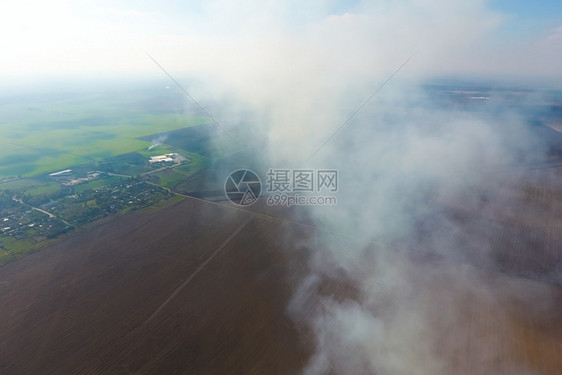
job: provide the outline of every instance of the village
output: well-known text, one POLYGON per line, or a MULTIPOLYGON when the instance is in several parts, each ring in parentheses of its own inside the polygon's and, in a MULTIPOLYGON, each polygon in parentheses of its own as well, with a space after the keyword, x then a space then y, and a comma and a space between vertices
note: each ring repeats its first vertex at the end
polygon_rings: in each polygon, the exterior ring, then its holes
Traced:
MULTIPOLYGON (((123 178, 112 184, 102 186, 95 189, 87 189, 79 193, 69 194, 58 192, 37 197, 32 197, 16 193, 6 192, 0 192, 0 237, 31 243, 38 243, 44 240, 53 238, 70 231, 81 225, 86 224, 120 211, 129 211, 147 207, 171 196, 167 190, 146 182, 139 177, 123 178)), ((11 247, 0 241, 0 250, 11 252, 11 247)))

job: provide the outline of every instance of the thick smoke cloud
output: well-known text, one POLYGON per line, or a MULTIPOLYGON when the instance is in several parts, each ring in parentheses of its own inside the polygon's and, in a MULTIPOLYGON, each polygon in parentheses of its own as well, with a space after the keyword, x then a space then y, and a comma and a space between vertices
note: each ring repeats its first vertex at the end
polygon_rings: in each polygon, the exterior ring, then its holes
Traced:
MULTIPOLYGON (((500 360, 518 356, 497 341, 511 342, 515 335, 511 316, 529 285, 490 276, 463 262, 474 262, 485 269, 496 267, 490 218, 518 216, 516 211, 508 212, 515 199, 503 193, 521 182, 523 172, 507 167, 530 161, 545 150, 520 114, 499 109, 488 112, 463 110, 452 103, 438 106, 420 84, 438 73, 450 73, 447 64, 477 47, 502 18, 486 9, 484 2, 418 1, 360 3, 354 13, 311 18, 300 6, 261 7, 249 1, 250 12, 242 25, 227 23, 242 32, 216 44, 229 59, 212 59, 212 48, 204 49, 203 65, 193 64, 193 70, 213 78, 216 84, 198 87, 195 97, 217 97, 217 91, 232 99, 220 114, 225 128, 230 126, 226 114, 252 113, 252 127, 245 134, 261 134, 262 151, 271 167, 321 167, 339 169, 340 188, 337 207, 311 207, 309 214, 320 229, 312 243, 308 273, 287 309, 296 321, 307 326, 314 335, 314 353, 303 374, 417 374, 494 373, 500 360), (311 161, 310 156, 400 64, 417 51, 417 56, 311 161), (467 214, 460 219, 450 214, 451 208, 467 214), (488 327, 475 314, 488 314, 488 327), (469 336, 478 343, 466 343, 469 336)), ((532 374, 528 366, 515 360, 502 364, 501 370, 511 374, 532 374)), ((226 18, 225 3, 218 2, 215 22, 226 18)), ((498 93, 491 100, 502 101, 498 93)))
MULTIPOLYGON (((419 265, 409 257, 417 253, 423 261, 427 254, 443 256, 448 261, 470 261, 476 256, 483 267, 495 267, 488 219, 502 206, 513 207, 513 199, 506 198, 494 187, 510 178, 518 182, 518 174, 502 178, 507 166, 518 163, 518 156, 541 148, 521 121, 513 118, 497 120, 482 118, 477 115, 432 108, 423 98, 412 102, 398 95, 367 111, 353 125, 353 129, 343 133, 323 162, 340 170, 341 186, 337 207, 313 207, 312 213, 316 223, 323 228, 349 235, 351 239, 343 240, 333 236, 324 237, 310 263, 312 275, 296 295, 290 311, 311 325, 316 335, 317 350, 306 370, 305 374, 346 373, 406 374, 438 374, 462 373, 472 366, 490 372, 497 361, 503 360, 503 354, 486 339, 479 342, 480 348, 469 353, 463 345, 470 333, 465 321, 471 317, 463 311, 467 304, 486 307, 492 321, 505 322, 508 307, 497 301, 506 296, 520 294, 520 287, 491 287, 489 281, 462 266, 438 263, 419 265), (457 205, 465 212, 476 213, 482 217, 471 224, 472 236, 467 237, 467 224, 453 219, 442 208, 457 205), (353 285, 354 293, 336 290, 334 295, 323 295, 322 282, 335 279, 353 285), (452 367, 451 362, 461 357, 468 358, 466 364, 452 367), (475 192, 485 188, 488 198, 484 203, 475 192), (419 233, 420 223, 433 225, 430 230, 419 233)), ((513 338, 507 326, 496 324, 494 334, 508 341, 513 338)))
MULTIPOLYGON (((256 121, 259 125, 259 131, 267 134, 272 158, 277 161, 306 160, 311 150, 319 146, 329 134, 341 124, 374 89, 412 54, 417 53, 413 62, 407 66, 396 81, 406 78, 412 83, 434 74, 447 74, 452 70, 448 65, 451 58, 464 52, 468 46, 475 45, 501 22, 500 16, 485 9, 484 2, 454 3, 442 1, 366 2, 357 5, 357 13, 330 14, 325 12, 323 17, 300 3, 270 6, 248 1, 243 8, 225 1, 208 7, 209 22, 220 28, 228 28, 229 37, 188 38, 184 40, 184 50, 190 54, 183 60, 181 51, 173 51, 176 59, 168 58, 170 45, 155 46, 155 55, 160 57, 163 63, 182 61, 187 69, 207 77, 204 81, 207 86, 195 91, 199 98, 216 98, 217 91, 230 90, 228 96, 257 111, 256 121), (245 8, 244 16, 236 17, 241 11, 245 8), (215 84, 214 90, 209 84, 212 80, 215 84)), ((397 96, 404 95, 406 90, 396 90, 399 82, 392 82, 397 96)), ((225 117, 232 114, 232 107, 221 111, 225 117)), ((173 65, 166 65, 172 70, 180 68, 173 65)))

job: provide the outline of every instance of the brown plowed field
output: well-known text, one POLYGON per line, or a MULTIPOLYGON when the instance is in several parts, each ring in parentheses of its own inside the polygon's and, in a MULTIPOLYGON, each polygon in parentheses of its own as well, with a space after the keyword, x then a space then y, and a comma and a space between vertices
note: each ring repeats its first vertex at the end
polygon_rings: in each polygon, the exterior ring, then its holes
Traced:
MULTIPOLYGON (((297 374, 304 367, 314 349, 314 339, 306 327, 295 324, 286 313, 289 299, 306 271, 307 251, 303 244, 312 231, 310 227, 282 223, 188 198, 176 205, 151 214, 134 213, 114 219, 48 248, 0 268, 0 374, 297 374)), ((562 370, 562 293, 561 287, 445 260, 404 256, 412 281, 419 277, 420 283, 412 286, 410 295, 401 296, 401 290, 390 290, 397 300, 409 298, 407 305, 410 313, 422 318, 435 355, 445 363, 445 374, 560 374, 562 370), (477 293, 464 284, 467 279, 477 279, 490 293, 477 293), (517 298, 518 289, 525 298, 517 298)), ((324 283, 323 295, 332 295, 341 301, 357 298, 353 289, 343 287, 336 281, 324 283)), ((419 348, 429 343, 410 343, 419 348)))
POLYGON ((299 268, 295 251, 279 247, 283 242, 278 238, 285 229, 283 225, 193 200, 187 200, 154 214, 133 214, 124 216, 0 268, 0 374, 148 373, 168 374, 179 373, 204 374, 247 373, 295 373, 306 361, 307 351, 285 309, 296 279, 294 270, 299 268), (192 279, 188 280, 211 253, 220 250, 192 279))

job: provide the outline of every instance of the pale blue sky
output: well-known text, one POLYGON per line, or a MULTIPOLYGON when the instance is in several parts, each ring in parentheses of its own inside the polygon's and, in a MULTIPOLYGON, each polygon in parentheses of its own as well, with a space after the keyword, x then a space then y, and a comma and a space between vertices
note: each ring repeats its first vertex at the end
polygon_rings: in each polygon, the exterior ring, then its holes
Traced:
POLYGON ((558 0, 491 0, 490 5, 491 9, 497 10, 508 16, 497 33, 503 37, 520 38, 529 38, 546 33, 549 29, 553 29, 562 26, 562 1, 558 0))
POLYGON ((490 2, 491 8, 515 15, 520 19, 558 19, 559 22, 562 15, 562 2, 557 0, 493 0, 490 2))
POLYGON ((237 59, 240 68, 266 69, 277 62, 291 57, 335 61, 334 69, 352 69, 358 71, 379 63, 381 70, 388 70, 415 50, 423 52, 417 60, 420 72, 496 73, 562 75, 562 0, 377 0, 144 0, 21 0, 3 3, 0 7, 0 44, 3 54, 0 64, 0 74, 64 72, 145 72, 154 69, 144 58, 144 52, 149 51, 163 58, 172 70, 209 70, 209 74, 216 74, 212 69, 226 70, 216 64, 227 57, 230 68, 237 59))

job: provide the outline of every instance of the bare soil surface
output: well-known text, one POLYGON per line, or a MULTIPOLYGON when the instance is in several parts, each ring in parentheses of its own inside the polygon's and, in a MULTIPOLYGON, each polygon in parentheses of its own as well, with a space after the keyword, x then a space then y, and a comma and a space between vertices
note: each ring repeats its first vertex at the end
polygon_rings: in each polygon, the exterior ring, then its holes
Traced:
MULTIPOLYGON (((283 212, 272 210, 255 215, 190 198, 152 214, 134 213, 116 218, 0 268, 0 374, 299 374, 314 351, 314 338, 309 328, 296 323, 288 314, 287 307, 293 293, 307 271, 310 239, 314 231, 310 226, 270 219, 266 215, 283 216, 283 212)), ((562 374, 562 287, 533 277, 536 266, 523 266, 518 276, 516 264, 530 264, 533 249, 544 249, 534 258, 547 265, 559 254, 559 228, 551 225, 545 233, 519 223, 512 227, 502 221, 497 247, 518 249, 508 263, 501 257, 483 265, 473 259, 452 259, 408 251, 401 253, 411 286, 408 291, 388 290, 394 299, 403 302, 411 315, 425 324, 420 329, 427 342, 411 342, 413 350, 422 348, 441 360, 446 374, 562 374), (505 269, 490 266, 506 263, 505 269), (479 284, 485 291, 473 288, 479 284)), ((328 278, 322 284, 317 296, 330 295, 340 303, 361 298, 351 282, 328 278)), ((471 234, 471 214, 462 213, 458 221, 471 234)), ((380 310, 381 317, 393 320, 394 309, 380 310)), ((317 308, 313 299, 309 308, 317 308)))
POLYGON ((153 214, 133 214, 124 216, 0 268, 0 374, 155 373, 223 374, 228 373, 296 373, 306 360, 308 351, 285 309, 299 273, 299 255, 279 238, 284 235, 299 235, 286 226, 194 200, 187 200, 153 214), (215 250, 217 254, 194 274, 215 250))

